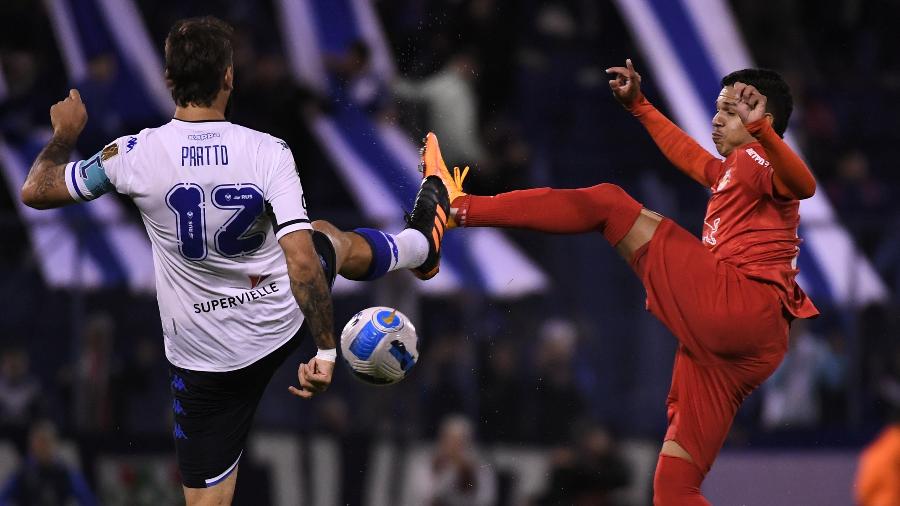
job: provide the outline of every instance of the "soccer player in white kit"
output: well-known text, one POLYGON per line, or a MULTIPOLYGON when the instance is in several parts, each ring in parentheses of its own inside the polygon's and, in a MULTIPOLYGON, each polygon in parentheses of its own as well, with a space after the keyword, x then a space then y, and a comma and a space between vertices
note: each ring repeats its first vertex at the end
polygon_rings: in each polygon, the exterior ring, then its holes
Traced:
POLYGON ((220 20, 209 17, 180 20, 166 38, 166 77, 177 107, 173 119, 165 125, 118 138, 89 159, 69 163, 72 148, 88 118, 77 90, 49 110, 54 134, 33 165, 21 192, 24 204, 43 209, 92 200, 111 190, 130 196, 139 209, 153 248, 157 295, 173 394, 174 438, 187 504, 230 504, 238 465, 258 402, 273 373, 306 335, 311 335, 320 351, 298 369, 299 387, 288 387, 293 394, 306 399, 326 389, 331 381, 336 353, 330 287, 337 273, 351 279, 374 279, 392 270, 408 268, 424 280, 436 275, 439 266, 440 246, 450 206, 446 190, 437 177, 424 180, 406 229, 395 236, 367 228, 344 233, 325 221, 310 222, 292 152, 283 140, 225 121, 225 108, 233 88, 231 28, 220 20))

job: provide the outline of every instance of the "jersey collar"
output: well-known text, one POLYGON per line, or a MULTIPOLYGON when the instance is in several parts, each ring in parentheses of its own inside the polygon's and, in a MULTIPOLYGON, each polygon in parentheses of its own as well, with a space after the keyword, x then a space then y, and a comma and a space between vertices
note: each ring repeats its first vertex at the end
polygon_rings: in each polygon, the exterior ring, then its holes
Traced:
POLYGON ((229 121, 225 119, 219 120, 185 120, 177 118, 172 118, 173 121, 177 121, 183 123, 195 124, 198 123, 228 123, 229 121))

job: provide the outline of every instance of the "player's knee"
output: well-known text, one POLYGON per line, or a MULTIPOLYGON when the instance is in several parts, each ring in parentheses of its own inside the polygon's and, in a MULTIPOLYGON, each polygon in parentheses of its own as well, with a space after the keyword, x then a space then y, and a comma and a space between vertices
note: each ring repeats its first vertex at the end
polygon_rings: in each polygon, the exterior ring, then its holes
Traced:
POLYGON ((626 191, 619 186, 611 183, 602 183, 586 188, 585 190, 597 204, 607 206, 619 206, 621 205, 630 207, 641 206, 626 191))
POLYGON ((352 242, 349 233, 341 230, 329 222, 324 220, 316 220, 311 223, 313 229, 326 235, 330 241, 335 251, 336 268, 340 273, 340 266, 346 262, 347 258, 352 252, 352 242))
POLYGON ((342 243, 347 240, 344 236, 345 233, 326 220, 316 220, 311 223, 313 229, 326 235, 332 243, 336 249, 340 248, 342 243))
POLYGON ((589 197, 594 207, 613 214, 622 214, 633 215, 640 211, 643 207, 640 203, 630 196, 624 189, 617 185, 610 183, 602 183, 580 190, 589 197))
POLYGON ((321 232, 326 234, 330 236, 339 231, 334 225, 329 222, 325 220, 315 220, 310 223, 313 229, 321 232))

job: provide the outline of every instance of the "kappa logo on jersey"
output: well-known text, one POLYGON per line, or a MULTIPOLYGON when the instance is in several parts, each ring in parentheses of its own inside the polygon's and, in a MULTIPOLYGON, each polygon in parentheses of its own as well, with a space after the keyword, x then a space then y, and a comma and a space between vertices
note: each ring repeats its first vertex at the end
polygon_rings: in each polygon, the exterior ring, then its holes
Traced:
POLYGON ((262 282, 271 275, 266 274, 264 275, 252 275, 248 276, 250 280, 250 287, 251 289, 255 288, 262 282))
POLYGON ((760 165, 766 167, 770 166, 770 163, 766 160, 760 155, 752 148, 747 148, 746 153, 755 161, 760 165))
POLYGON ((729 183, 731 179, 732 174, 732 170, 730 167, 721 178, 719 183, 715 189, 715 192, 719 192, 723 190, 729 183))
POLYGON ((213 138, 217 138, 221 137, 220 133, 216 132, 206 132, 208 133, 195 134, 191 134, 187 136, 188 139, 198 141, 208 140, 213 138))
POLYGON ((130 152, 136 145, 138 141, 136 137, 133 136, 128 139, 126 146, 127 148, 126 153, 130 152))
POLYGON ((285 141, 281 140, 276 141, 281 145, 283 150, 285 150, 289 149, 289 148, 288 144, 285 141))
POLYGON ((101 161, 106 161, 118 155, 118 144, 114 142, 104 147, 101 153, 101 161))

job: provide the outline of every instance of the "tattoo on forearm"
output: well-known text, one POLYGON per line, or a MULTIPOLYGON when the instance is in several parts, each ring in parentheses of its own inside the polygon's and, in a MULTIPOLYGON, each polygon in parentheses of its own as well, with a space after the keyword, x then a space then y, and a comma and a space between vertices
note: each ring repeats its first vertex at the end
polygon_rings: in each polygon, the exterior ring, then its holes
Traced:
POLYGON ((72 150, 74 146, 72 142, 53 136, 50 140, 47 145, 38 156, 37 160, 47 159, 57 165, 67 163, 72 150))
POLYGON ((34 186, 36 194, 42 197, 59 184, 65 184, 64 179, 60 176, 58 167, 67 163, 74 146, 72 142, 54 136, 40 153, 32 165, 25 184, 30 183, 34 186))
POLYGON ((292 291, 307 321, 316 344, 319 349, 331 349, 336 347, 333 331, 333 311, 331 295, 323 273, 319 271, 312 279, 295 281, 293 275, 291 283, 292 291))

